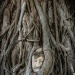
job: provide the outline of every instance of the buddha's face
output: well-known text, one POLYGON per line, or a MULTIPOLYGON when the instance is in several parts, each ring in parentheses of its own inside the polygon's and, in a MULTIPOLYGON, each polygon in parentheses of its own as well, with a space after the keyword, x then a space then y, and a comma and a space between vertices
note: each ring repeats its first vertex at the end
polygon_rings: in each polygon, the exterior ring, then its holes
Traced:
POLYGON ((34 72, 38 72, 40 69, 43 63, 44 59, 44 57, 43 56, 39 56, 39 57, 35 55, 33 55, 32 58, 32 68, 34 72))

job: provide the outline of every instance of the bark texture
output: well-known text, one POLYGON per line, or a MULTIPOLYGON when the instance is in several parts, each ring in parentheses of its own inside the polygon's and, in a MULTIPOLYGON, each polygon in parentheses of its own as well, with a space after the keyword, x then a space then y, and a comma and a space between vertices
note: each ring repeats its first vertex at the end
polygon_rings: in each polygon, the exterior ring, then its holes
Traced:
POLYGON ((73 4, 72 6, 70 3, 70 0, 0 0, 0 75, 38 75, 74 75, 75 67, 75 39, 74 41, 75 35, 75 30, 74 21, 75 21, 74 17, 75 13, 74 14, 75 9, 73 4), (35 50, 39 49, 37 48, 42 48, 44 53, 44 57, 45 57, 43 64, 39 71, 36 73, 33 72, 31 63, 32 59, 32 56, 35 50), (70 4, 70 8, 69 6, 70 4))

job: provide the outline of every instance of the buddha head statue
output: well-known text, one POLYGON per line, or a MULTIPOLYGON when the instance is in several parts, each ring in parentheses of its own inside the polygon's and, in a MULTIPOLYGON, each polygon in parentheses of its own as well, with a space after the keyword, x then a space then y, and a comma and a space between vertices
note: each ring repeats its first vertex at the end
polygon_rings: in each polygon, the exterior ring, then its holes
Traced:
POLYGON ((32 68, 33 72, 37 72, 41 69, 44 59, 44 54, 42 50, 42 48, 39 48, 33 53, 32 58, 32 68))

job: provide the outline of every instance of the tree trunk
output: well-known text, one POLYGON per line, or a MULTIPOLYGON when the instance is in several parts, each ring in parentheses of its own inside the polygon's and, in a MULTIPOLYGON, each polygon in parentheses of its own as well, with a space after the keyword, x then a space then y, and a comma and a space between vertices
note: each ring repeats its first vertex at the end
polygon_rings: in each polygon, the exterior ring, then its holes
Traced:
POLYGON ((1 0, 0 3, 0 75, 38 75, 73 75, 75 70, 75 42, 74 38, 75 38, 74 16, 73 15, 75 10, 75 6, 69 3, 71 1, 69 0, 31 0, 1 0), (42 49, 44 53, 44 58, 45 58, 42 66, 38 72, 34 73, 32 69, 32 63, 31 65, 32 60, 32 56, 33 54, 38 48, 42 48, 42 49), (70 9, 69 7, 70 4, 70 9))

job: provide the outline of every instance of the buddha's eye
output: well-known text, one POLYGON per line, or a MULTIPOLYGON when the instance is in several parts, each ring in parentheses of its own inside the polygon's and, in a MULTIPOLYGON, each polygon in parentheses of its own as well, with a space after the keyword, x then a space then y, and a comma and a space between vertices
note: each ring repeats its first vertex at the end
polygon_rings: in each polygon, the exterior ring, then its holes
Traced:
POLYGON ((37 62, 37 60, 33 60, 36 62, 37 62))
POLYGON ((43 59, 40 59, 40 62, 43 62, 43 59))
POLYGON ((43 60, 40 61, 43 62, 43 60))

